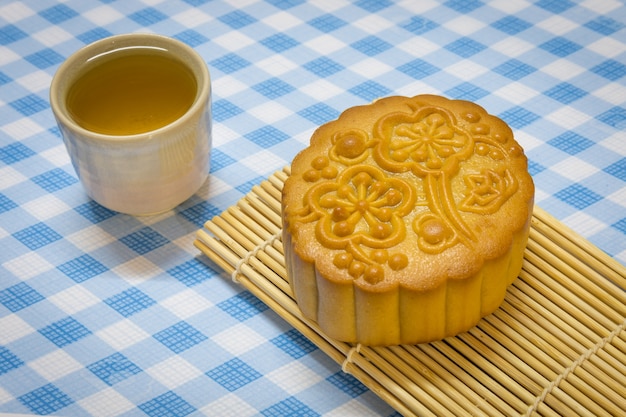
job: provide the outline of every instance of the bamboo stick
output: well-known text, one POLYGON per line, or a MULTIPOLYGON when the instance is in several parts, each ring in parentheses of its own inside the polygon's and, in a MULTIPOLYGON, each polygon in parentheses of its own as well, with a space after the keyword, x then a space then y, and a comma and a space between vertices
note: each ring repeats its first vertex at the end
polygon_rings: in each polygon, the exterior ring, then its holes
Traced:
POLYGON ((520 275, 528 276, 532 273, 533 278, 513 284, 528 297, 527 299, 529 303, 533 303, 545 318, 562 327, 567 327, 567 332, 571 337, 569 339, 576 342, 569 342, 575 350, 580 350, 580 346, 584 346, 588 347, 593 345, 592 341, 609 333, 612 329, 603 328, 595 321, 589 317, 581 314, 559 294, 552 291, 543 282, 536 279, 536 275, 541 275, 541 271, 537 270, 528 264, 520 275), (549 294, 549 299, 545 294, 549 294))
POLYGON ((623 266, 566 226, 547 213, 547 212, 539 207, 535 206, 533 214, 535 220, 532 228, 550 235, 554 243, 556 248, 563 248, 570 253, 572 258, 581 260, 591 270, 606 277, 622 289, 626 290, 626 271, 623 266))
MULTIPOLYGON (((478 355, 472 355, 471 352, 462 352, 466 349, 456 350, 460 343, 454 338, 449 338, 441 342, 432 343, 439 351, 475 377, 483 385, 495 394, 518 412, 525 408, 526 402, 517 395, 523 393, 514 387, 515 382, 510 379, 496 368, 492 366, 482 367, 470 360, 467 354, 473 359, 479 359, 480 364, 485 364, 485 358, 478 358, 478 355)), ((529 395, 526 395, 528 401, 531 399, 529 395)))
MULTIPOLYGON (((475 352, 479 355, 475 357, 485 358, 482 362, 485 369, 497 369, 497 373, 491 373, 497 376, 504 386, 508 385, 510 390, 514 391, 519 399, 532 398, 532 391, 539 391, 540 385, 536 383, 530 378, 510 363, 508 359, 511 359, 510 354, 505 354, 503 350, 495 351, 488 346, 472 333, 461 333, 456 339, 465 343, 461 346, 467 346, 471 351, 467 350, 464 352, 475 352), (508 380, 515 381, 514 385, 508 380)), ((469 358, 478 362, 478 360, 473 359, 474 355, 469 358)))
POLYGON ((597 290, 595 295, 589 291, 589 285, 584 286, 580 284, 588 284, 590 281, 583 279, 577 281, 570 278, 576 275, 574 270, 560 260, 549 253, 545 249, 540 247, 535 241, 530 241, 527 246, 526 261, 531 263, 543 271, 542 277, 548 278, 547 284, 559 289, 559 293, 568 294, 571 298, 573 303, 584 306, 590 309, 597 308, 609 318, 613 322, 617 321, 626 314, 626 292, 617 290, 621 292, 615 294, 611 294, 603 291, 597 290))
POLYGON ((282 229, 274 223, 275 219, 268 218, 263 210, 263 206, 260 206, 261 203, 252 204, 246 197, 238 202, 237 207, 245 213, 252 218, 260 225, 271 233, 273 234, 277 231, 282 229), (259 211, 259 205, 261 208, 259 211))
MULTIPOLYGON (((565 357, 572 359, 576 356, 575 352, 579 352, 590 348, 598 341, 598 336, 585 327, 580 325, 577 321, 572 319, 568 325, 563 319, 567 319, 567 313, 561 311, 560 313, 556 315, 548 311, 544 306, 549 302, 547 298, 537 293, 532 287, 529 286, 523 289, 528 293, 532 294, 540 301, 536 302, 532 297, 524 300, 518 300, 514 303, 518 308, 526 310, 528 315, 539 313, 551 323, 554 327, 545 330, 546 332, 544 336, 545 340, 551 340, 555 333, 555 328, 559 329, 560 341, 552 341, 550 346, 558 346, 565 357), (564 346, 574 346, 573 350, 568 351, 564 350, 564 346)), ((606 371, 606 369, 623 369, 626 358, 624 354, 625 349, 614 346, 617 345, 623 345, 623 341, 615 340, 611 344, 607 345, 590 360, 606 371)), ((516 285, 523 286, 521 283, 516 285)))
MULTIPOLYGON (((257 234, 250 230, 236 218, 229 213, 227 213, 221 217, 227 221, 227 226, 223 226, 224 230, 233 236, 240 236, 238 240, 250 252, 254 250, 256 246, 266 244, 273 245, 274 241, 278 239, 278 235, 269 235, 264 231, 261 235, 257 234)), ((277 272, 285 269, 284 260, 284 256, 272 246, 267 246, 258 255, 262 261, 266 262, 269 267, 277 272)))
MULTIPOLYGON (((520 332, 514 334, 518 335, 514 341, 505 333, 512 333, 514 328, 505 322, 501 321, 502 314, 495 314, 486 318, 478 327, 487 327, 486 331, 505 347, 510 350, 524 360, 541 378, 536 381, 544 385, 546 380, 553 380, 556 376, 555 370, 559 369, 560 365, 545 352, 545 343, 531 343, 533 335, 537 341, 536 333, 529 331, 527 337, 518 337, 524 335, 520 332), (546 362, 552 366, 545 365, 546 362)), ((614 391, 619 392, 624 389, 624 383, 619 381, 623 379, 626 374, 626 366, 622 363, 615 361, 608 363, 596 354, 581 366, 591 372, 594 376, 603 378, 603 381, 611 386, 614 391)), ((549 346, 550 351, 555 349, 551 346, 549 346)), ((558 355, 563 354, 559 352, 558 355)))
POLYGON ((286 175, 285 174, 285 179, 281 179, 282 177, 280 172, 278 172, 271 175, 268 179, 268 181, 277 189, 282 192, 283 186, 286 179, 286 175))
POLYGON ((427 371, 420 372, 423 368, 414 363, 411 367, 401 356, 397 355, 393 349, 381 348, 373 348, 373 353, 379 356, 379 361, 393 365, 389 373, 396 380, 404 381, 410 393, 412 393, 417 396, 413 391, 424 392, 435 400, 439 404, 445 405, 445 408, 438 407, 433 411, 440 415, 444 414, 448 415, 463 416, 467 415, 471 411, 462 407, 459 400, 463 397, 444 381, 432 377, 433 374, 427 371))
POLYGON ((275 234, 278 230, 271 231, 265 228, 254 218, 250 216, 238 206, 232 206, 224 212, 220 216, 232 223, 237 222, 247 229, 248 231, 260 237, 265 241, 275 234))
MULTIPOLYGON (((218 218, 214 218, 213 220, 205 224, 205 229, 215 236, 215 240, 222 244, 236 255, 244 256, 247 252, 245 247, 244 247, 235 239, 234 239, 229 235, 214 222, 218 218)), ((213 239, 207 233, 199 235, 205 243, 213 239)), ((240 258, 235 257, 236 261, 240 258)))
POLYGON ((237 243, 237 246, 233 245, 234 251, 242 258, 263 241, 260 237, 246 232, 246 229, 238 229, 226 221, 224 217, 217 217, 213 219, 214 230, 212 228, 216 235, 223 236, 224 233, 234 239, 237 243))
POLYGON ((567 276, 573 276, 582 278, 576 281, 576 285, 582 287, 600 299, 607 299, 611 306, 619 310, 623 311, 625 305, 619 303, 620 299, 622 302, 626 297, 625 291, 610 280, 610 276, 613 276, 613 280, 618 280, 617 273, 613 274, 611 269, 609 273, 605 275, 601 274, 600 271, 592 269, 579 258, 575 258, 568 252, 558 245, 553 241, 554 235, 542 235, 536 229, 531 229, 529 242, 531 246, 539 249, 537 255, 542 257, 545 261, 567 276))
MULTIPOLYGON (((455 400, 471 414, 476 415, 497 416, 501 415, 501 411, 499 410, 476 391, 472 389, 458 377, 459 373, 463 371, 457 368, 453 374, 443 363, 441 359, 436 360, 415 346, 404 345, 402 346, 393 346, 389 348, 406 363, 409 368, 415 369, 432 384, 439 385, 446 391, 454 391, 450 395, 454 396, 455 400)), ((455 367, 456 365, 450 362, 446 365, 450 367, 455 367)))
POLYGON ((253 186, 253 194, 250 194, 246 197, 250 203, 269 219, 273 221, 274 224, 280 227, 282 223, 282 220, 280 214, 281 212, 280 201, 273 200, 269 194, 265 192, 265 190, 259 186, 253 186))
MULTIPOLYGON (((569 375, 568 380, 572 387, 564 386, 561 388, 574 398, 582 399, 582 403, 588 401, 584 398, 588 397, 597 399, 604 409, 610 410, 614 408, 611 401, 620 401, 621 394, 624 390, 624 387, 610 382, 607 383, 606 374, 600 370, 593 364, 584 365, 575 369, 573 373, 569 375), (599 391, 603 392, 602 396, 596 395, 599 391)), ((565 361, 561 360, 564 366, 568 366, 583 353, 588 350, 581 346, 579 352, 568 350, 569 361, 565 361)), ((541 335, 544 340, 551 339, 552 334, 563 337, 568 337, 566 332, 561 333, 552 329, 552 332, 546 328, 544 335, 539 331, 534 332, 541 335)), ((552 341, 549 346, 556 346, 562 350, 568 345, 552 341)), ((532 319, 528 321, 532 325, 538 321, 532 319)), ((524 303, 519 303, 520 308, 524 306, 524 303)), ((594 403, 587 403, 587 407, 594 403)), ((563 371, 557 370, 560 374, 563 371)), ((504 308, 507 309, 505 304, 504 308)))
MULTIPOLYGON (((481 328, 486 328, 488 334, 492 335, 497 343, 501 343, 505 349, 510 350, 512 354, 516 355, 522 363, 517 365, 538 384, 541 389, 531 389, 534 394, 540 393, 544 386, 549 385, 547 384, 558 375, 536 357, 546 355, 539 349, 535 349, 536 346, 529 343, 523 344, 529 340, 517 337, 513 340, 500 331, 501 328, 508 328, 506 324, 495 317, 497 315, 493 314, 484 319, 479 326, 481 328), (494 322, 499 324, 498 327, 491 325, 490 319, 494 322)), ((557 396, 553 396, 550 400, 538 406, 538 410, 544 415, 572 415, 573 411, 557 396), (554 411, 558 409, 558 414, 554 411)))
POLYGON ((459 384, 465 385, 467 389, 475 393, 484 401, 481 403, 481 409, 488 405, 492 406, 498 410, 498 415, 503 415, 508 416, 517 414, 516 410, 504 399, 498 395, 499 387, 494 381, 490 381, 490 377, 474 371, 471 367, 467 367, 465 363, 458 363, 455 359, 446 354, 445 347, 438 342, 428 344, 422 344, 415 346, 407 346, 406 349, 418 349, 443 367, 457 379, 459 384))
MULTIPOLYGON (((261 182, 260 186, 267 194, 271 196, 272 200, 280 203, 280 202, 282 198, 282 194, 281 189, 280 189, 276 187, 269 181, 265 181, 261 182)), ((280 207, 278 211, 280 212, 280 207)))
POLYGON ((377 351, 372 348, 366 347, 362 347, 360 351, 360 357, 365 358, 365 361, 360 361, 360 363, 370 368, 375 365, 379 369, 386 375, 390 376, 393 381, 397 382, 399 386, 408 391, 407 395, 409 395, 408 402, 410 402, 409 407, 419 414, 423 414, 430 413, 434 415, 449 415, 450 411, 445 404, 440 403, 420 387, 414 384, 396 368, 378 355, 377 351))

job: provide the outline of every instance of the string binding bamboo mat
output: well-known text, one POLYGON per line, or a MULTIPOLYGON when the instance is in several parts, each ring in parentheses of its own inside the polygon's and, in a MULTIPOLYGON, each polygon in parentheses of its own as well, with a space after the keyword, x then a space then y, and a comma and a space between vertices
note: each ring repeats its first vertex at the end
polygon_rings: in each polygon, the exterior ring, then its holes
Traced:
POLYGON ((509 289, 503 305, 469 332, 437 342, 412 346, 370 347, 342 343, 325 336, 316 325, 301 315, 287 282, 281 238, 280 200, 282 187, 290 172, 288 167, 271 176, 233 206, 207 222, 197 233, 195 246, 236 281, 260 299, 339 364, 404 416, 457 415, 511 416, 516 415, 568 416, 626 416, 626 268, 556 220, 540 208, 535 207, 523 268, 519 277, 509 289))

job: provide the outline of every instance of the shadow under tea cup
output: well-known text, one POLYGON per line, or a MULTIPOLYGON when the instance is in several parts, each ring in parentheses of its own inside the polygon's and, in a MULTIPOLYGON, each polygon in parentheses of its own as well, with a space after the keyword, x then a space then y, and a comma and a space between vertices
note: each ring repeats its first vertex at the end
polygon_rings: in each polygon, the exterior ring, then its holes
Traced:
POLYGON ((112 210, 133 215, 152 215, 172 209, 192 196, 206 180, 209 172, 211 141, 211 89, 210 76, 205 62, 190 46, 171 38, 152 34, 128 34, 114 36, 97 41, 77 51, 60 66, 53 78, 50 90, 50 102, 73 166, 87 194, 101 205, 112 210))

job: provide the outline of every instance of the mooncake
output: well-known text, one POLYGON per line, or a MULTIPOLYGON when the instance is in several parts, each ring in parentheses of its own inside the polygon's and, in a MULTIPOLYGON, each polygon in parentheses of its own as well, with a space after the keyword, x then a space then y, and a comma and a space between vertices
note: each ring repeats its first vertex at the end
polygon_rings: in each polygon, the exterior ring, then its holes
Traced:
POLYGON ((295 157, 282 192, 283 243, 289 283, 302 314, 319 325, 324 333, 337 340, 373 346, 425 343, 466 332, 502 304, 508 287, 519 274, 528 237, 534 198, 534 187, 524 152, 506 123, 474 103, 431 95, 420 95, 413 97, 394 96, 380 99, 370 104, 347 109, 338 118, 319 127, 312 135, 309 146, 295 157))

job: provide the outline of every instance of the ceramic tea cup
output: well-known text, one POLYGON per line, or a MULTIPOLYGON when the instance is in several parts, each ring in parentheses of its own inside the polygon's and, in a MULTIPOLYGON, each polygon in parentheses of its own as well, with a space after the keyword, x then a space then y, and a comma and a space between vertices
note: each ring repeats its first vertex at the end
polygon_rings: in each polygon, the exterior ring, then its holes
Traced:
POLYGON ((212 137, 211 128, 211 85, 209 72, 203 59, 189 46, 172 38, 153 34, 125 34, 102 39, 80 49, 61 64, 53 78, 50 90, 51 106, 73 166, 87 194, 99 204, 112 210, 133 215, 152 215, 172 209, 192 196, 208 177, 212 137))

